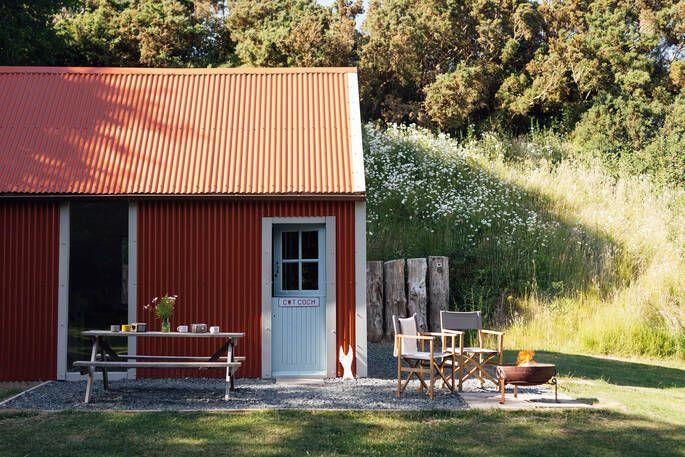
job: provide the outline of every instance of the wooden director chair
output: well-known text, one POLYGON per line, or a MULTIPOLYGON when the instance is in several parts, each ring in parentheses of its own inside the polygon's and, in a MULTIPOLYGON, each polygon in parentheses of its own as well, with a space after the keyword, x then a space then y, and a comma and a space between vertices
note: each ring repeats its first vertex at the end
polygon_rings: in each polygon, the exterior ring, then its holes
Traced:
POLYGON ((399 399, 412 378, 416 377, 419 381, 419 391, 425 391, 430 398, 434 398, 434 386, 438 375, 442 381, 450 390, 454 392, 454 369, 450 377, 445 376, 445 362, 449 360, 455 362, 457 351, 455 343, 457 334, 444 335, 440 333, 422 332, 417 332, 416 314, 408 318, 399 318, 393 314, 393 326, 395 335, 394 354, 397 359, 397 374, 398 378, 397 395, 399 399), (451 340, 451 351, 435 351, 434 341, 436 337, 440 337, 451 340), (402 372, 409 374, 403 384, 402 372), (428 374, 429 380, 427 385, 424 379, 424 374, 428 374), (428 342, 429 351, 425 351, 425 342, 428 342))
POLYGON ((503 332, 482 329, 482 317, 480 311, 468 312, 459 312, 441 311, 441 328, 443 335, 456 334, 460 335, 459 345, 456 349, 456 360, 446 359, 445 364, 451 364, 454 372, 455 364, 458 375, 458 390, 462 391, 463 382, 474 376, 479 380, 482 388, 486 379, 499 386, 498 381, 486 371, 487 365, 501 365, 503 357, 503 332), (465 330, 477 330, 478 347, 463 347, 463 336, 465 330), (485 336, 496 336, 497 349, 484 347, 485 336))

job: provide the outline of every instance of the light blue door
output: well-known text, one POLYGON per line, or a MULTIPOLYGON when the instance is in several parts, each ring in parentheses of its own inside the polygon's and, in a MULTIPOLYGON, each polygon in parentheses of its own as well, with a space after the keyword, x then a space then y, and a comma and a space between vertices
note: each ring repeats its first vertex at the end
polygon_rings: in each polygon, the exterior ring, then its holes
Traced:
POLYGON ((326 304, 325 263, 325 227, 321 225, 287 225, 274 225, 273 239, 274 243, 272 318, 272 373, 273 377, 294 376, 312 376, 325 375, 326 371, 325 308, 326 304))

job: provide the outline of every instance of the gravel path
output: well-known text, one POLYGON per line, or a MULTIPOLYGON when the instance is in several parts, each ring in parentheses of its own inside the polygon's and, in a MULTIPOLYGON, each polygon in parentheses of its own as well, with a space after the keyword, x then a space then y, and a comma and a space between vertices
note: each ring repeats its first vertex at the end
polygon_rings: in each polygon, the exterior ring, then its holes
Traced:
POLYGON ((52 382, 19 397, 0 408, 52 410, 74 409, 81 410, 206 410, 218 409, 227 410, 260 409, 354 409, 377 410, 456 409, 465 407, 458 395, 450 395, 445 391, 437 391, 433 402, 410 385, 405 396, 398 400, 395 396, 395 381, 370 378, 346 382, 338 380, 325 381, 324 385, 290 385, 258 380, 238 380, 232 399, 227 402, 223 400, 224 381, 218 379, 187 378, 183 379, 157 379, 112 381, 110 390, 104 391, 101 381, 96 383, 90 405, 82 403, 86 382, 52 382))
MULTIPOLYGON (((322 385, 291 385, 251 379, 239 379, 232 399, 227 402, 222 399, 225 385, 222 379, 204 379, 200 378, 123 380, 110 382, 110 390, 104 391, 101 382, 96 381, 90 405, 83 404, 85 382, 51 382, 0 406, 0 409, 27 409, 50 410, 76 409, 81 410, 191 410, 294 409, 353 409, 374 410, 459 409, 467 406, 458 394, 450 394, 448 390, 437 389, 433 402, 418 390, 418 381, 411 381, 402 399, 396 399, 396 367, 391 346, 370 343, 368 349, 369 378, 343 382, 338 379, 328 380, 322 385)), ((475 390, 475 382, 465 385, 465 391, 475 390)))

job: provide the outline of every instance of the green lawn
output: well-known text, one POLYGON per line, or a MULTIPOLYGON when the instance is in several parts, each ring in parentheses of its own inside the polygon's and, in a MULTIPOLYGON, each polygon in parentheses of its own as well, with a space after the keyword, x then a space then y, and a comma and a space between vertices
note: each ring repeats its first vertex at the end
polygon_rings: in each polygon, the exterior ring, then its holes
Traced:
POLYGON ((556 411, 477 411, 404 413, 382 412, 309 412, 305 411, 234 413, 144 413, 76 412, 56 413, 0 412, 0 455, 56 456, 61 455, 118 455, 129 453, 152 456, 185 455, 388 455, 401 456, 462 454, 467 455, 580 455, 685 455, 685 364, 676 362, 620 361, 594 357, 553 353, 537 353, 538 361, 554 361, 560 366, 562 390, 603 408, 599 409, 556 411))
MULTIPOLYGON (((606 409, 637 416, 659 423, 685 426, 685 363, 676 361, 638 360, 619 360, 600 357, 546 352, 538 352, 535 357, 537 361, 556 363, 560 370, 560 389, 574 398, 582 399, 606 409)), ((507 359, 516 357, 512 354, 507 354, 507 359)))
POLYGON ((56 456, 61 455, 120 455, 126 453, 155 456, 180 455, 353 455, 447 455, 452 452, 467 455, 658 455, 679 455, 685 452, 685 430, 681 427, 666 427, 636 416, 604 411, 529 412, 472 411, 451 413, 293 412, 219 413, 5 413, 0 416, 0 455, 56 456))

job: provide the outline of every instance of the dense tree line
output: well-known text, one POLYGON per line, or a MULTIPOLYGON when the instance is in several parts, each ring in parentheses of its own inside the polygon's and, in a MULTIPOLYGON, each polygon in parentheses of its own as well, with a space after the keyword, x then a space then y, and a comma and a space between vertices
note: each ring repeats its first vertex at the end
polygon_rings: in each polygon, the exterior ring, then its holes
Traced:
POLYGON ((362 0, 337 0, 330 8, 311 0, 31 0, 0 3, 0 64, 19 65, 224 66, 359 66, 364 117, 390 122, 410 122, 455 134, 493 130, 513 134, 523 133, 536 126, 561 130, 582 151, 602 157, 609 164, 656 175, 671 182, 685 183, 685 1, 679 0, 371 0, 361 32, 355 28, 355 20, 362 11, 362 0))

